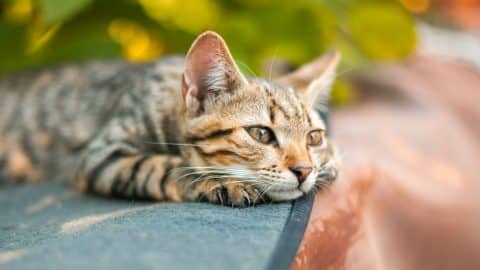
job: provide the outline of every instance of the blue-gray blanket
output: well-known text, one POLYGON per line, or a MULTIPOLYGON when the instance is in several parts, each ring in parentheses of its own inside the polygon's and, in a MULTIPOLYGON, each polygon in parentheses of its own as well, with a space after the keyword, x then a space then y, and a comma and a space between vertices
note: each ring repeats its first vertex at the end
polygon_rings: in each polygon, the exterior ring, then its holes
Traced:
POLYGON ((291 203, 263 205, 242 209, 199 203, 184 203, 180 204, 166 203, 131 202, 78 194, 58 183, 49 183, 8 187, 0 190, 0 269, 230 269, 263 269, 267 267, 292 208, 291 203))

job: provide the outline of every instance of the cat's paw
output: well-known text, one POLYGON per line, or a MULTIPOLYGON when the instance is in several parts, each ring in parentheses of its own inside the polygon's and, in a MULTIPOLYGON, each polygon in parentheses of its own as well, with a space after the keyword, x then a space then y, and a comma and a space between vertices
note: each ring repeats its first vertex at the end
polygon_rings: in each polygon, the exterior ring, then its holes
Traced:
POLYGON ((246 207, 256 205, 254 204, 264 203, 268 201, 268 199, 265 194, 256 188, 251 185, 239 183, 229 183, 227 182, 215 188, 210 192, 206 193, 202 193, 199 199, 202 201, 219 204, 227 206, 238 207, 246 207))

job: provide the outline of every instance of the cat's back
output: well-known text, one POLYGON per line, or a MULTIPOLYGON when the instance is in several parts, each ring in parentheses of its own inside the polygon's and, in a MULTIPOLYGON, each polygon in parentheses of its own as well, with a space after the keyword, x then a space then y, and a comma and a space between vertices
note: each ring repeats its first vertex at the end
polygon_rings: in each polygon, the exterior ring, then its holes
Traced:
MULTIPOLYGON (((0 134, 5 134, 19 128, 36 129, 51 129, 60 126, 66 128, 67 124, 83 116, 87 118, 101 114, 108 114, 118 102, 120 97, 126 93, 138 96, 144 96, 148 94, 151 82, 159 82, 166 85, 177 85, 183 69, 184 58, 175 56, 170 56, 148 63, 134 64, 119 60, 92 61, 78 64, 67 64, 56 67, 29 71, 9 76, 0 77, 0 134)), ((171 95, 174 87, 166 87, 164 95, 171 95)))
POLYGON ((34 70, 0 78, 0 134, 10 133, 20 128, 33 129, 49 129, 66 119, 81 112, 84 107, 105 101, 102 92, 112 95, 120 91, 101 91, 105 89, 112 88, 115 84, 115 77, 129 68, 129 64, 119 61, 94 61, 78 64, 67 64, 56 67, 34 70), (94 99, 94 93, 98 93, 94 99))
MULTIPOLYGON (((176 81, 180 78, 183 66, 183 59, 179 57, 167 57, 150 63, 140 64, 134 64, 121 61, 93 61, 77 64, 69 64, 56 67, 37 70, 0 78, 0 166, 8 153, 13 153, 30 163, 37 163, 41 167, 52 167, 57 161, 70 153, 81 150, 113 115, 124 100, 125 95, 131 95, 131 100, 148 101, 151 81, 176 81)), ((167 87, 165 95, 169 95, 170 88, 167 87)))

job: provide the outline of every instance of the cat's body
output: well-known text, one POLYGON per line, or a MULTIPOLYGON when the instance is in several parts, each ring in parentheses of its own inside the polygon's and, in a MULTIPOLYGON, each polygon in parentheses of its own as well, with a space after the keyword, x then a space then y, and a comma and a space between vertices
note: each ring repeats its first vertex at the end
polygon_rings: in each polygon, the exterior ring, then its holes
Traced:
POLYGON ((181 96, 178 83, 183 72, 184 58, 173 57, 146 64, 129 64, 117 61, 92 62, 76 65, 70 65, 18 75, 0 81, 0 156, 2 161, 0 169, 1 181, 31 181, 56 178, 70 179, 84 150, 101 131, 106 126, 112 121, 118 121, 119 129, 137 129, 136 136, 131 137, 131 143, 146 151, 179 154, 178 146, 160 144, 167 142, 175 143, 179 139, 175 117, 178 113, 178 103, 181 96), (162 91, 152 92, 151 83, 161 87, 162 91))
MULTIPOLYGON (((77 188, 101 194, 130 198, 144 198, 179 201, 206 200, 211 202, 244 206, 267 199, 286 200, 295 198, 310 190, 320 180, 329 181, 336 176, 335 153, 330 143, 323 143, 323 147, 307 147, 304 138, 311 141, 309 130, 325 130, 325 125, 316 112, 305 104, 288 84, 279 84, 259 79, 246 79, 237 71, 221 38, 211 33, 206 33, 194 44, 186 60, 180 57, 169 57, 151 63, 134 65, 120 62, 95 62, 18 75, 0 81, 0 182, 36 181, 55 178, 72 180, 77 188), (276 142, 262 141, 267 136, 276 142), (316 174, 314 180, 310 180, 311 172, 316 174)), ((298 76, 292 79, 287 77, 285 81, 295 83, 298 76)))

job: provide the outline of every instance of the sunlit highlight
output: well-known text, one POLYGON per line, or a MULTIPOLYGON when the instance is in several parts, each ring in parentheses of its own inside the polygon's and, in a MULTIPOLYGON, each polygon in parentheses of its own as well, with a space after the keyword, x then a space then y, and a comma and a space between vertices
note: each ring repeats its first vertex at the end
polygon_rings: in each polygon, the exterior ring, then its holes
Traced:
POLYGON ((33 8, 32 1, 30 0, 17 0, 15 1, 7 2, 6 6, 5 7, 3 15, 6 20, 9 21, 19 23, 26 23, 30 21, 32 17, 33 12, 33 8))
POLYGON ((111 38, 113 39, 121 45, 123 50, 123 57, 134 62, 141 62, 155 59, 163 53, 163 46, 158 40, 151 37, 147 31, 139 25, 131 21, 123 19, 118 19, 111 22, 108 27, 108 32, 111 38))

